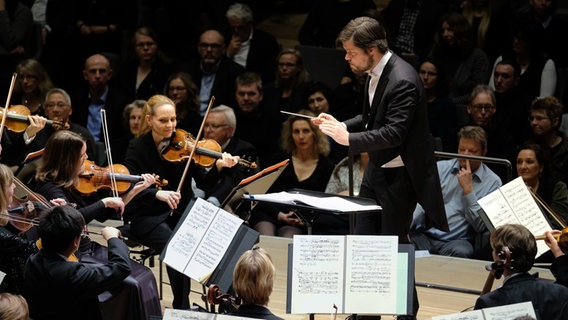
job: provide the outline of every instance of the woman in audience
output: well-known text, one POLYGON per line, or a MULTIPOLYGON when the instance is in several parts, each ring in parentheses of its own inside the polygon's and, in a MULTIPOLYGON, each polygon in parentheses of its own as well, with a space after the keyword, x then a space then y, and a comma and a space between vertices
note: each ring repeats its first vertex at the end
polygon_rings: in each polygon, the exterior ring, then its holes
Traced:
POLYGON ((257 247, 253 249, 246 251, 241 255, 236 264, 233 273, 233 287, 237 297, 241 299, 242 303, 236 311, 232 315, 242 317, 272 320, 284 320, 273 314, 268 308, 269 298, 273 289, 275 273, 275 268, 268 252, 261 248, 257 247))
MULTIPOLYGON (((297 116, 290 116, 283 125, 281 136, 281 146, 284 153, 278 156, 273 163, 286 159, 290 160, 289 164, 269 190, 269 193, 289 190, 295 188, 324 192, 334 167, 333 163, 326 158, 329 153, 329 143, 327 137, 308 118, 297 116)), ((292 211, 281 211, 277 208, 264 205, 252 214, 251 225, 262 234, 291 237, 295 234, 306 233, 306 229, 301 219, 292 211)), ((325 231, 325 225, 319 221, 314 226, 314 233, 325 231)), ((314 116, 312 112, 301 109, 300 114, 314 116)))
POLYGON ((43 104, 44 103, 47 92, 54 87, 53 83, 44 67, 36 60, 32 59, 27 59, 18 64, 15 71, 18 75, 14 90, 14 95, 11 100, 11 105, 23 104, 27 107, 32 115, 40 115, 45 116, 43 104))
POLYGON ((138 135, 142 118, 142 111, 143 107, 146 102, 145 100, 136 100, 129 104, 126 105, 122 113, 123 125, 127 133, 120 137, 111 141, 111 148, 113 163, 123 164, 124 159, 129 142, 138 135))
POLYGON ((164 88, 164 94, 174 102, 176 106, 176 114, 178 127, 196 136, 198 132, 203 119, 199 113, 200 104, 199 97, 199 90, 197 86, 193 81, 190 74, 183 72, 176 72, 169 77, 164 88))
POLYGON ((556 177, 551 176, 544 166, 546 162, 540 145, 536 144, 525 144, 519 151, 516 160, 516 167, 518 175, 522 177, 523 180, 530 190, 538 195, 545 205, 549 207, 562 221, 558 222, 546 209, 543 212, 553 227, 557 229, 562 229, 568 220, 568 189, 565 183, 560 180, 556 177))

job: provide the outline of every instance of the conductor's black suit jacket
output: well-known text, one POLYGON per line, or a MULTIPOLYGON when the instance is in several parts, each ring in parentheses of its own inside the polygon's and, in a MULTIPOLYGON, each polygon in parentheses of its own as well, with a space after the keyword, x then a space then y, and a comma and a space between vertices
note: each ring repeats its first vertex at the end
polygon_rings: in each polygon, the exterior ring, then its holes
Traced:
MULTIPOLYGON (((386 65, 377 85, 372 106, 370 106, 366 87, 362 114, 349 120, 345 121, 349 133, 349 151, 352 155, 368 151, 370 160, 365 174, 372 178, 380 170, 382 165, 400 155, 407 171, 417 200, 425 209, 427 216, 427 223, 441 230, 448 230, 444 206, 428 123, 426 102, 424 98, 422 83, 413 67, 397 55, 393 53, 386 65)), ((370 188, 378 195, 380 186, 371 182, 370 188)), ((408 224, 407 217, 400 216, 400 224, 408 224)), ((407 194, 399 194, 395 197, 407 197, 407 194)))

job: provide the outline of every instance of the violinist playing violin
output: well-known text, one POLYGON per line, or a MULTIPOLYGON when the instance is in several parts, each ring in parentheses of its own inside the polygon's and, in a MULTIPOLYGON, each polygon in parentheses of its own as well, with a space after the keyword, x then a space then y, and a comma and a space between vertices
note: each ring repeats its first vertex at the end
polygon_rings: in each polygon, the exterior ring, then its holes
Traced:
POLYGON ((23 288, 24 278, 24 268, 27 258, 32 254, 38 251, 35 241, 29 240, 18 235, 18 230, 16 230, 9 224, 9 220, 6 215, 13 198, 15 187, 13 173, 6 165, 0 164, 0 270, 6 274, 5 278, 0 284, 0 292, 7 292, 20 294, 23 288))
POLYGON ((88 154, 90 158, 94 158, 94 140, 90 132, 84 127, 70 121, 70 116, 73 111, 70 98, 68 94, 65 90, 58 88, 53 88, 47 92, 44 107, 47 118, 47 120, 42 118, 38 120, 39 116, 30 116, 30 125, 27 130, 31 128, 36 128, 37 134, 25 136, 19 139, 18 145, 10 149, 14 151, 17 149, 17 155, 12 156, 13 165, 18 165, 22 163, 27 155, 33 152, 38 151, 44 148, 48 139, 55 132, 59 130, 66 129, 77 133, 84 137, 86 141, 88 154), (53 124, 48 126, 48 121, 53 124))
MULTIPOLYGON (((193 178, 200 189, 207 190, 219 180, 219 171, 224 167, 231 167, 238 163, 238 158, 224 152, 213 164, 213 168, 207 170, 193 163, 185 170, 189 160, 181 158, 176 161, 165 160, 164 155, 171 146, 177 124, 175 103, 164 95, 154 95, 148 100, 143 109, 142 122, 139 136, 130 142, 125 158, 125 165, 132 174, 143 172, 151 172, 168 181, 168 185, 162 190, 148 189, 138 195, 131 205, 127 207, 124 218, 131 222, 131 237, 135 238, 145 245, 155 250, 162 251, 171 235, 183 211, 190 207, 194 200, 194 195, 191 184, 193 178)), ((190 280, 184 275, 169 267, 167 269, 173 293, 173 307, 177 309, 186 309, 190 307, 189 300, 190 280)))
MULTIPOLYGON (((493 268, 501 268, 504 279, 501 287, 478 298, 474 308, 479 309, 531 301, 538 319, 556 320, 568 319, 568 287, 557 282, 553 283, 547 280, 536 278, 528 272, 533 266, 537 250, 535 236, 525 227, 518 224, 507 224, 496 228, 491 234, 490 243, 493 250, 493 256, 495 263, 491 264, 493 268), (501 252, 509 252, 504 256, 501 252)), ((550 232, 547 242, 552 249, 555 242, 550 232)), ((554 262, 565 264, 566 260, 562 259, 554 262)), ((560 270, 566 271, 565 267, 560 270)))

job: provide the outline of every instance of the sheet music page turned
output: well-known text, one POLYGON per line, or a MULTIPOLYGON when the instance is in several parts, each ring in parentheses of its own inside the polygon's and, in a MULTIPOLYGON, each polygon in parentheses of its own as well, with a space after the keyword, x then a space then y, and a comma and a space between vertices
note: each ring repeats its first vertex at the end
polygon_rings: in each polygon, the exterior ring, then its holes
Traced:
POLYGON ((182 310, 166 308, 164 311, 163 320, 250 320, 250 318, 247 318, 222 314, 211 313, 205 312, 199 312, 187 310, 182 310))
MULTIPOLYGON (((531 194, 521 177, 518 177, 486 196, 478 200, 478 202, 485 212, 487 216, 491 221, 494 227, 512 223, 521 224, 531 231, 532 234, 536 236, 541 235, 546 231, 551 229, 550 225, 531 194)), ((537 241, 537 245, 538 251, 537 256, 539 256, 549 249, 543 241, 537 241)))
POLYGON ((395 314, 397 309, 397 282, 398 238, 394 236, 315 236, 295 235, 293 242, 293 247, 291 295, 291 313, 327 313, 334 304, 338 307, 338 313, 350 313, 395 314))
POLYGON ((432 317, 432 320, 507 320, 520 318, 525 319, 537 319, 533 306, 531 301, 525 302, 481 309, 464 312, 432 317))
POLYGON ((377 211, 381 210, 381 207, 377 205, 363 205, 335 196, 323 197, 319 197, 282 191, 277 193, 243 195, 244 198, 248 199, 261 200, 279 203, 295 205, 303 205, 310 206, 331 211, 345 212, 360 211, 377 211))
POLYGON ((227 212, 200 198, 199 197, 176 232, 172 237, 167 248, 164 260, 166 264, 195 280, 201 282, 205 281, 215 269, 223 257, 243 221, 238 217, 227 212))

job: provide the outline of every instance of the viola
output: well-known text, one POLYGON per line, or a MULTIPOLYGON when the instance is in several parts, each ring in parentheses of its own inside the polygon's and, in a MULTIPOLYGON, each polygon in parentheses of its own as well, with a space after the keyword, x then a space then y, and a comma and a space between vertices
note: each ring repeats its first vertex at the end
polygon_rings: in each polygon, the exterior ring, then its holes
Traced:
POLYGON ((485 266, 486 270, 490 272, 487 278, 483 288, 481 292, 481 296, 491 291, 493 285, 494 279, 500 279, 505 269, 512 269, 512 254, 508 247, 504 247, 498 254, 499 260, 493 262, 485 266))
POLYGON ((215 284, 211 284, 208 289, 207 296, 207 300, 210 304, 215 305, 224 305, 225 310, 234 311, 239 307, 241 303, 241 299, 233 296, 227 293, 222 292, 219 286, 215 284))
MULTIPOLYGON (((112 170, 108 167, 101 167, 96 165, 93 161, 85 160, 83 164, 83 169, 79 176, 79 180, 74 186, 82 195, 89 195, 94 193, 101 189, 107 189, 117 191, 120 194, 128 191, 132 183, 135 183, 143 180, 143 176, 131 175, 126 167, 121 164, 113 164, 112 170), (112 181, 113 177, 116 181, 116 190, 112 186, 112 181)), ((167 185, 168 181, 164 179, 159 179, 159 176, 155 175, 155 186, 159 189, 167 185)))
MULTIPOLYGON (((28 116, 32 114, 26 106, 22 105, 14 105, 7 109, 6 120, 5 126, 10 130, 17 133, 22 133, 28 128, 29 124, 29 120, 28 116)), ((47 120, 46 124, 53 126, 57 130, 70 128, 69 124, 51 120, 47 120)), ((3 115, 4 111, 4 108, 0 108, 0 115, 3 115)))
MULTIPOLYGON (((554 237, 558 243, 559 247, 564 251, 568 251, 568 227, 564 227, 561 231, 561 234, 555 235, 554 237)), ((545 240, 547 236, 543 235, 535 236, 535 240, 545 240)))
POLYGON ((14 182, 16 186, 15 194, 11 202, 8 207, 8 212, 4 216, 8 219, 10 224, 21 233, 28 231, 32 226, 36 226, 40 223, 38 219, 41 213, 52 206, 43 196, 32 191, 18 179, 14 177, 14 182))
MULTIPOLYGON (((187 161, 191 154, 192 149, 195 148, 192 159, 198 166, 205 167, 210 167, 214 165, 216 159, 222 158, 222 148, 215 140, 209 139, 203 139, 197 142, 197 147, 195 140, 191 134, 181 129, 176 129, 173 134, 169 145, 162 153, 162 157, 166 160, 172 162, 182 162, 187 161)), ((246 166, 254 169, 258 165, 254 162, 250 162, 244 159, 239 159, 238 164, 246 166)))

